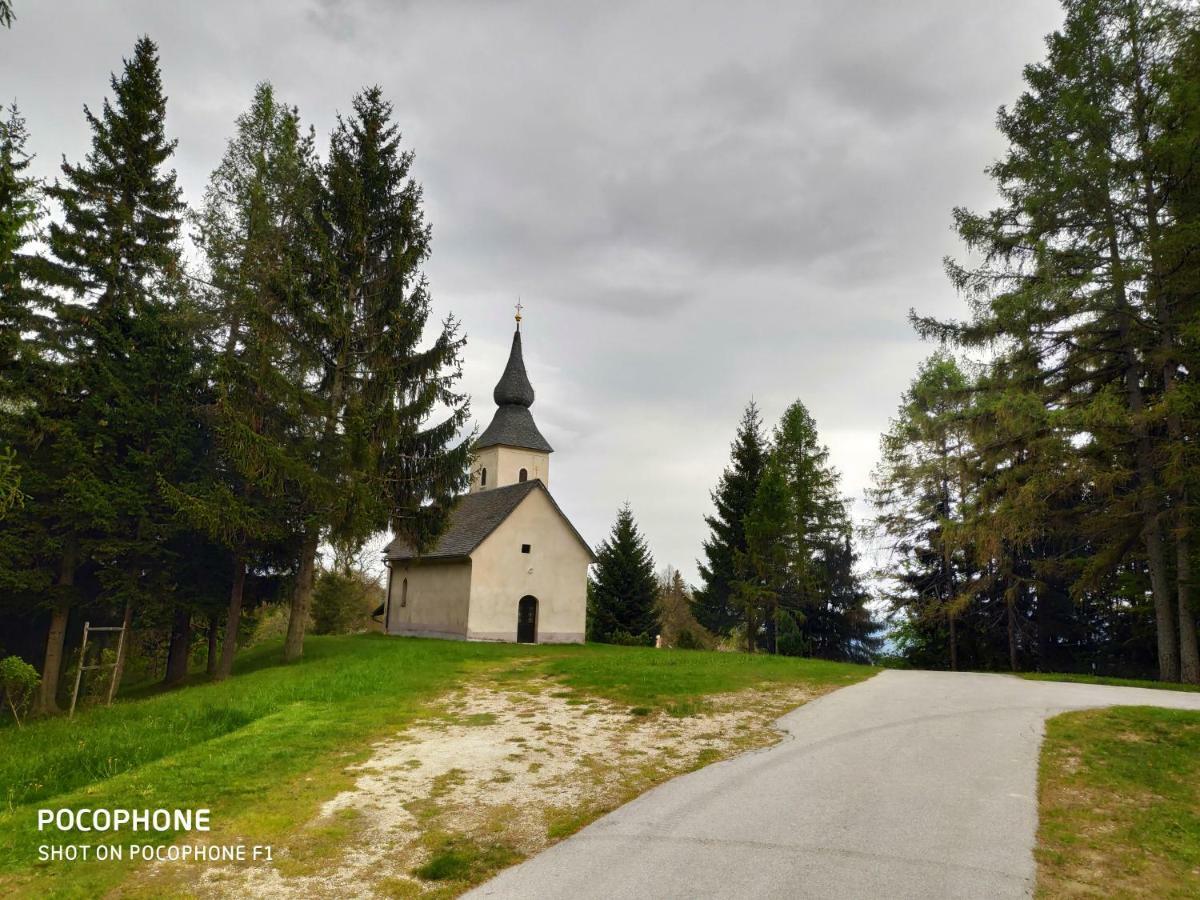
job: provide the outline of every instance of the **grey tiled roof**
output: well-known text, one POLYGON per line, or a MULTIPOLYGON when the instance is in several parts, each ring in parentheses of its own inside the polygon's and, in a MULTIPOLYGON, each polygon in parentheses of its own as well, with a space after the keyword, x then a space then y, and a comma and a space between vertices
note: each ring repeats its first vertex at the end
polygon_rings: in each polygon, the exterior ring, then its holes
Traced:
POLYGON ((503 522, 532 491, 540 488, 580 542, 591 551, 586 542, 562 512, 541 480, 535 479, 525 482, 486 490, 461 496, 452 511, 448 527, 434 547, 422 554, 417 554, 410 544, 402 538, 396 538, 386 547, 384 554, 387 559, 396 560, 420 559, 425 560, 440 560, 466 558, 503 522))
POLYGON ((509 359, 502 375, 494 390, 493 396, 498 408, 491 422, 476 442, 476 449, 500 445, 531 449, 549 453, 554 450, 537 428, 529 408, 533 403, 535 395, 527 376, 523 360, 521 332, 515 331, 509 359))
POLYGON ((500 445, 537 450, 549 453, 554 450, 538 429, 528 408, 516 405, 505 405, 498 408, 491 422, 475 443, 477 449, 500 445))

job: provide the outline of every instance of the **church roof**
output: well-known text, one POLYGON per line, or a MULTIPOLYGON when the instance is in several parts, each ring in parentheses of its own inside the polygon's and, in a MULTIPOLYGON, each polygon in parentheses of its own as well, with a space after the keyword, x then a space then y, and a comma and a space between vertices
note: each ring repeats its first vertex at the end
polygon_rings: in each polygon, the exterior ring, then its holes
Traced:
POLYGON ((405 539, 397 537, 384 550, 385 558, 393 560, 445 560, 466 558, 535 490, 540 489, 577 539, 591 552, 591 548, 562 512, 544 484, 538 479, 463 495, 456 502, 447 528, 434 547, 419 555, 405 539))
POLYGON ((509 359, 504 371, 493 392, 493 396, 498 408, 491 422, 480 436, 475 445, 476 449, 502 445, 535 450, 549 453, 554 451, 536 426, 529 408, 533 404, 535 395, 524 366, 520 330, 514 333, 509 359))
POLYGON ((528 408, 515 405, 506 405, 498 408, 491 422, 476 442, 475 448, 480 449, 500 445, 536 450, 550 453, 553 449, 539 431, 528 408))

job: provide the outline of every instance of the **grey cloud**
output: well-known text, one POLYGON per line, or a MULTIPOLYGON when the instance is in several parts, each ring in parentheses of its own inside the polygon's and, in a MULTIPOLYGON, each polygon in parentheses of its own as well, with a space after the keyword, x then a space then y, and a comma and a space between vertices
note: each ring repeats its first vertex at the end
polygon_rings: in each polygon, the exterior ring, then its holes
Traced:
POLYGON ((602 539, 620 502, 631 501, 659 561, 680 566, 690 578, 705 530, 702 520, 742 407, 754 395, 771 423, 797 397, 810 405, 851 494, 861 495, 877 450, 877 438, 927 347, 915 339, 905 321, 909 306, 944 315, 963 309, 939 270, 942 255, 959 250, 948 221, 955 203, 986 208, 993 194, 981 170, 1004 149, 993 127, 995 108, 1019 93, 1021 66, 1042 53, 1042 36, 1060 20, 1056 0, 1015 0, 1003 4, 949 0, 779 0, 604 3, 346 0, 178 3, 35 0, 21 4, 13 31, 0 33, 0 86, 27 114, 41 173, 52 176, 61 154, 76 160, 88 149, 81 104, 99 105, 109 75, 143 31, 160 43, 180 180, 189 199, 196 200, 257 80, 269 79, 323 136, 360 87, 378 82, 395 105, 435 232, 428 272, 438 313, 456 312, 470 337, 463 379, 481 425, 491 419, 491 390, 506 356, 516 295, 526 300, 526 357, 538 399, 533 411, 554 446, 554 492, 590 540, 602 539))

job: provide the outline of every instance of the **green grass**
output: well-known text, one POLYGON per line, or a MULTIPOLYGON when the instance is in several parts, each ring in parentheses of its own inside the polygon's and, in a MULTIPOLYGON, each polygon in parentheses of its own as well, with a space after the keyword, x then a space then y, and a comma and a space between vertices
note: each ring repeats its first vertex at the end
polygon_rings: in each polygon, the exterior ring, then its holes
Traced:
MULTIPOLYGON (((752 687, 806 683, 818 686, 849 684, 874 672, 869 668, 808 660, 608 646, 527 646, 361 636, 308 638, 304 658, 294 665, 282 665, 278 643, 260 647, 239 657, 233 678, 220 684, 198 680, 170 692, 141 692, 108 708, 89 708, 75 717, 32 722, 24 729, 0 728, 0 894, 94 897, 118 885, 132 867, 127 863, 38 864, 37 846, 44 843, 95 843, 97 836, 36 831, 36 808, 210 808, 215 839, 267 843, 290 833, 326 799, 353 784, 346 765, 367 758, 370 742, 428 713, 432 700, 470 678, 498 679, 514 687, 538 674, 552 677, 573 695, 607 697, 642 711, 663 709, 678 716, 701 708, 709 695, 752 687)), ((105 834, 105 843, 131 844, 132 832, 105 834)), ((176 836, 137 834, 138 842, 171 842, 176 836)))
POLYGON ((778 686, 805 684, 816 686, 844 686, 858 681, 875 670, 861 666, 818 660, 798 660, 794 658, 698 651, 657 651, 605 645, 591 645, 586 653, 560 656, 547 663, 546 671, 561 678, 562 683, 582 693, 627 703, 636 708, 663 709, 674 715, 686 715, 701 708, 705 698, 717 693, 742 690, 763 684, 778 686))
POLYGON ((1020 677, 1032 680, 1071 682, 1079 683, 1146 688, 1164 690, 1191 692, 1200 692, 1200 685, 1196 685, 1140 679, 1135 679, 1082 674, 1060 673, 1020 673, 1020 677))
POLYGON ((1082 896, 1180 898, 1200 897, 1200 713, 1139 706, 1066 713, 1048 721, 1040 772, 1040 825, 1038 837, 1038 894, 1042 897, 1082 896))
POLYGON ((430 840, 432 847, 432 855, 428 862, 414 870, 413 874, 425 881, 456 881, 464 883, 464 887, 478 882, 489 873, 522 860, 521 854, 501 844, 482 845, 463 836, 433 835, 430 840))

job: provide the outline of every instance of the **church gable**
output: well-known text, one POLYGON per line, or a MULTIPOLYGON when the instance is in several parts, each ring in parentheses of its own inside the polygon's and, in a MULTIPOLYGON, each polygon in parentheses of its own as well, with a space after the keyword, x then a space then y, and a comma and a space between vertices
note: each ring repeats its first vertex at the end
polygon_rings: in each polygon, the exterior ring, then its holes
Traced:
POLYGON ((595 561, 593 551, 562 511, 548 491, 540 482, 532 482, 538 489, 530 491, 515 505, 498 525, 471 552, 473 562, 485 555, 490 556, 497 551, 499 545, 523 547, 528 544, 530 549, 526 556, 535 555, 534 540, 538 540, 541 551, 553 550, 559 554, 581 554, 589 564, 595 561))

